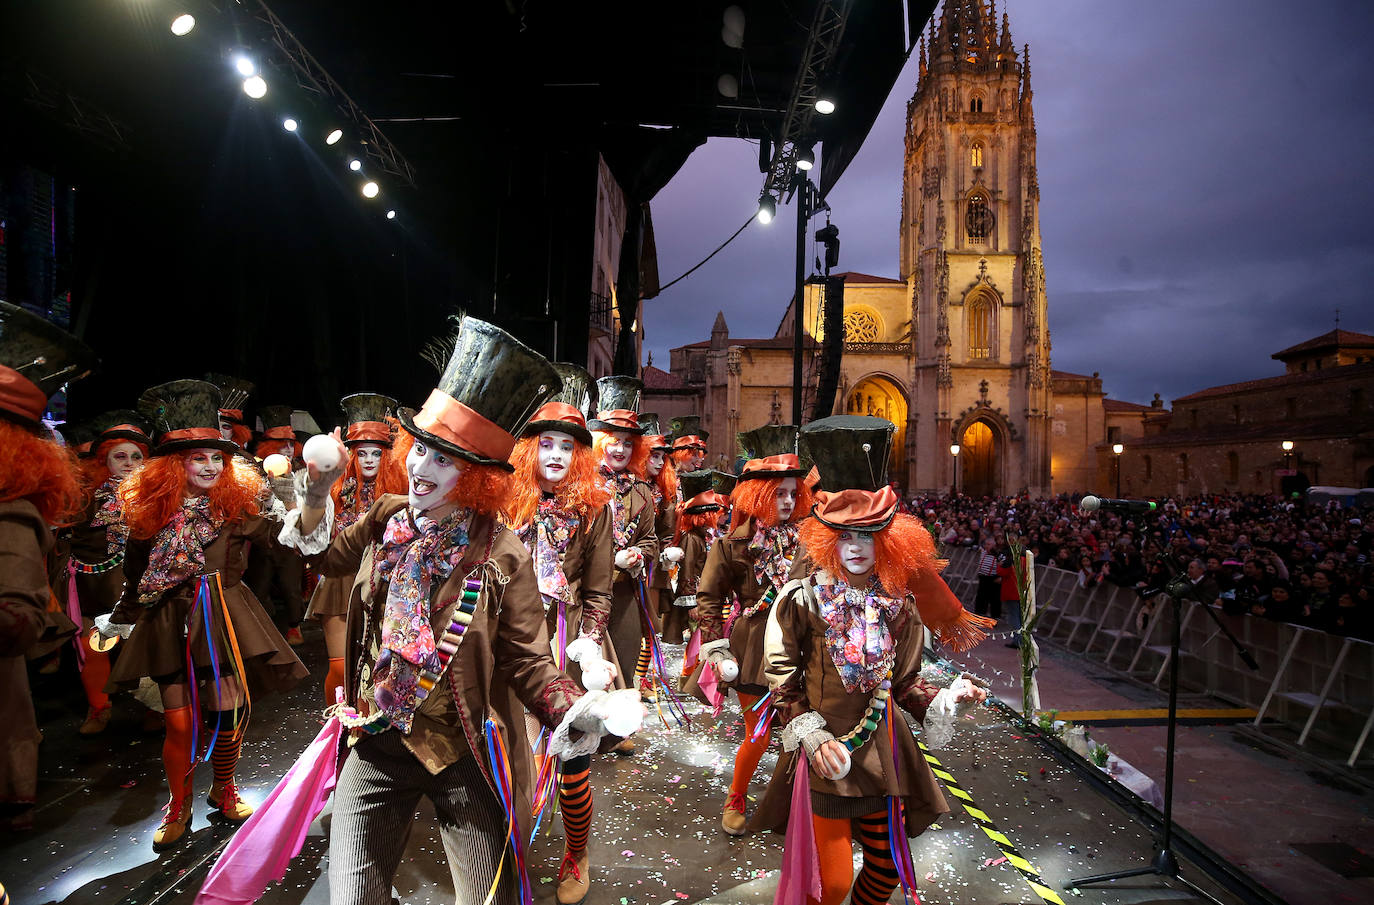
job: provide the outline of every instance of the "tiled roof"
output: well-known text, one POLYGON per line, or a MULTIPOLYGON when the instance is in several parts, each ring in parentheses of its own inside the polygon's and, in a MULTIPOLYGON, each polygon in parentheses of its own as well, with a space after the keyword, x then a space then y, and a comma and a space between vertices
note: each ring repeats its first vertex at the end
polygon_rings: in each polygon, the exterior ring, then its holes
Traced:
POLYGON ((831 275, 842 277, 845 283, 867 283, 890 284, 905 285, 904 281, 894 278, 878 276, 857 272, 844 272, 831 275))
POLYGON ((1091 375, 1087 375, 1058 370, 1051 370, 1052 379, 1076 379, 1089 380, 1094 379, 1091 375))
POLYGON ((1201 446, 1219 444, 1233 444, 1272 441, 1277 455, 1279 443, 1285 439, 1291 440, 1368 437, 1374 430, 1374 418, 1367 417, 1335 419, 1325 417, 1287 421, 1271 421, 1258 423, 1222 424, 1182 430, 1168 430, 1162 433, 1125 441, 1130 448, 1165 446, 1201 446))
POLYGON ((1374 336, 1347 330, 1334 329, 1322 335, 1290 347, 1270 356, 1281 361, 1299 354, 1313 352, 1325 349, 1335 349, 1341 347, 1374 348, 1374 336))
POLYGON ((1174 404, 1193 401, 1247 391, 1282 388, 1290 385, 1295 387, 1326 380, 1344 380, 1357 374, 1365 374, 1374 369, 1374 365, 1368 364, 1343 366, 1343 367, 1287 374, 1207 388, 1173 400, 1174 404))
POLYGON ((653 366, 647 366, 641 370, 641 379, 646 390, 666 390, 687 388, 685 382, 678 376, 653 366))
POLYGON ((1139 404, 1126 401, 1104 398, 1103 403, 1104 410, 1108 412, 1148 412, 1154 410, 1152 406, 1139 404))

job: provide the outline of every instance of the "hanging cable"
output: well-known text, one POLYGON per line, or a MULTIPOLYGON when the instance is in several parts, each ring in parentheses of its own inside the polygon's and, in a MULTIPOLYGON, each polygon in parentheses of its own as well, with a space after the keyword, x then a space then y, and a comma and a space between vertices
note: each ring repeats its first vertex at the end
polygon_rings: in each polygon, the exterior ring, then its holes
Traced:
POLYGON ((678 277, 659 287, 659 293, 684 279, 705 264, 721 251, 743 232, 746 227, 756 218, 756 213, 752 215, 728 238, 705 258, 678 277))

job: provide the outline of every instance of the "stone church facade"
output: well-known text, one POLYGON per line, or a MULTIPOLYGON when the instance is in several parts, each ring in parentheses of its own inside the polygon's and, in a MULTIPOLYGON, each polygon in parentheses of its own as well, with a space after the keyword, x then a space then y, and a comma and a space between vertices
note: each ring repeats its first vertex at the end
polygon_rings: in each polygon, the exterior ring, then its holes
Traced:
MULTIPOLYGON (((907 106, 897 278, 848 273, 844 277, 844 351, 834 412, 883 416, 897 425, 891 474, 908 492, 946 492, 954 488, 974 495, 1089 490, 1097 475, 1096 446, 1107 441, 1109 420, 1122 440, 1141 434, 1140 418, 1110 418, 1099 378, 1051 372, 1045 272, 1040 235, 1035 123, 1028 46, 1017 52, 1008 21, 982 0, 948 0, 920 47, 918 85, 907 106)), ((718 317, 711 340, 673 349, 670 372, 646 369, 647 408, 684 408, 691 400, 713 431, 712 452, 729 459, 735 432, 787 417, 791 409, 791 305, 772 339, 731 340, 723 317, 718 317)), ((808 284, 803 300, 808 342, 823 342, 821 286, 808 284)), ((809 355, 803 392, 815 393, 815 352, 809 355)))

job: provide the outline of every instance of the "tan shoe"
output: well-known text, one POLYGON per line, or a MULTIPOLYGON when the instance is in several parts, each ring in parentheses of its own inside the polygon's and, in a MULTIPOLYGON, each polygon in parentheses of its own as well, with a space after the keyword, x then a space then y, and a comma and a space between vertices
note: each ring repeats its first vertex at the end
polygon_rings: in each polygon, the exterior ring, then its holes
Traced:
POLYGON ((725 833, 734 836, 744 835, 747 821, 745 813, 745 798, 742 794, 732 793, 728 798, 722 816, 722 828, 725 833))
POLYGON ((558 874, 557 900, 560 905, 581 905, 588 895, 590 886, 589 860, 585 851, 576 857, 566 850, 558 874))
POLYGON ((207 801, 212 809, 218 810, 223 817, 231 822, 241 823, 251 816, 254 809, 242 801, 238 794, 236 785, 232 781, 224 783, 213 783, 207 797, 207 801))
POLYGON ((153 849, 157 852, 165 851, 177 845, 189 832, 192 812, 189 787, 181 800, 173 799, 169 801, 163 821, 153 835, 153 849))
POLYGON ((635 752, 635 743, 633 739, 628 738, 624 739, 612 749, 617 755, 624 756, 632 756, 635 752))
POLYGON ((78 729, 79 734, 86 735, 93 735, 101 733, 106 729, 111 717, 112 709, 108 704, 102 708, 89 708, 85 720, 78 729))

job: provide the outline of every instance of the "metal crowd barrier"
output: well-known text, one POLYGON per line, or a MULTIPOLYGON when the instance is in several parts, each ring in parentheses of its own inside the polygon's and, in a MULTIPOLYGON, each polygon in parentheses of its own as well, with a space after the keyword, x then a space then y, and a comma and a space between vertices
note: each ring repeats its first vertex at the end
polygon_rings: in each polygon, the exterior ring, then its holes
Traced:
MULTIPOLYGON (((1315 739, 1340 751, 1348 766, 1355 767, 1374 730, 1374 643, 1249 615, 1231 616, 1216 609, 1217 615, 1251 652, 1262 669, 1250 671, 1198 603, 1185 600, 1181 610, 1180 680, 1183 686, 1258 711, 1253 724, 1259 728, 1267 718, 1297 731, 1299 747, 1315 739)), ((1039 564, 1035 568, 1037 600, 1043 612, 1035 634, 1067 650, 1162 687, 1169 663, 1169 601, 1163 594, 1145 601, 1132 589, 1103 584, 1090 588, 1079 587, 1077 573, 1039 564)), ((946 549, 950 563, 944 574, 953 591, 970 608, 976 592, 977 548, 946 549)))

